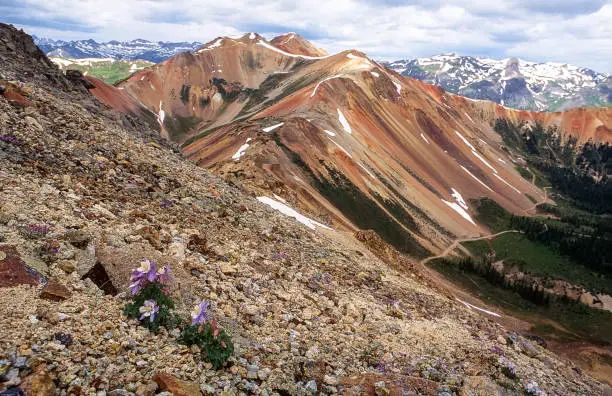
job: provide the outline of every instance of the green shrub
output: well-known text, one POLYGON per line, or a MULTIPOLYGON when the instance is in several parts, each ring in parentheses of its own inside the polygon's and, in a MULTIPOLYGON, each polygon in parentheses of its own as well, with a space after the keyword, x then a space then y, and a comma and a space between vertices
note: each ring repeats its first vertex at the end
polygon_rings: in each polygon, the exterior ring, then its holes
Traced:
POLYGON ((156 333, 161 326, 171 329, 179 326, 183 327, 178 341, 188 346, 197 345, 201 350, 203 359, 211 363, 215 369, 222 367, 234 351, 234 346, 230 336, 223 330, 219 329, 215 321, 210 319, 208 302, 202 300, 191 313, 192 323, 188 326, 186 321, 182 320, 173 313, 174 304, 166 287, 170 280, 170 265, 157 269, 156 262, 145 259, 140 266, 133 270, 130 279, 130 289, 132 296, 132 302, 127 304, 124 309, 126 316, 138 319, 141 325, 156 333))
POLYGON ((156 333, 162 325, 168 329, 174 328, 178 325, 179 320, 172 311, 174 308, 174 304, 170 297, 163 291, 163 285, 156 283, 148 283, 137 295, 133 296, 132 302, 125 306, 124 311, 126 316, 139 319, 142 326, 147 328, 151 331, 156 333), (142 314, 140 310, 144 305, 145 301, 149 301, 154 300, 159 310, 151 321, 149 316, 141 319, 142 314))
POLYGON ((214 321, 184 327, 179 340, 187 346, 196 345, 200 348, 204 360, 211 363, 214 369, 218 369, 223 366, 234 351, 234 346, 230 336, 224 330, 220 330, 214 321))

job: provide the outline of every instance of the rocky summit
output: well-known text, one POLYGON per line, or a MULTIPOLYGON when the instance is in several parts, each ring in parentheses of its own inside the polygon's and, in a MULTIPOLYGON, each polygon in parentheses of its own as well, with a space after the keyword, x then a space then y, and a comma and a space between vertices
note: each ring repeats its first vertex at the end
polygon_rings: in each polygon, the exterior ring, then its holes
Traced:
MULTIPOLYGON (((359 233, 310 227, 256 199, 242 187, 213 174, 184 157, 176 145, 161 137, 166 124, 134 100, 113 96, 118 90, 76 72, 64 75, 37 49, 29 35, 0 23, 0 275, 0 389, 3 394, 53 395, 143 395, 258 394, 266 395, 359 394, 491 395, 535 393, 601 395, 605 387, 562 358, 484 315, 476 300, 459 300, 414 259, 401 256, 374 233, 359 233), (185 347, 177 329, 151 332, 124 314, 132 270, 145 259, 171 264, 172 278, 169 292, 178 313, 189 318, 189 310, 203 299, 209 302, 209 313, 233 338, 235 352, 219 370, 204 360, 198 346, 185 347), (102 104, 93 93, 119 104, 124 111, 102 104)), ((391 79, 381 90, 390 97, 396 91, 391 79)))

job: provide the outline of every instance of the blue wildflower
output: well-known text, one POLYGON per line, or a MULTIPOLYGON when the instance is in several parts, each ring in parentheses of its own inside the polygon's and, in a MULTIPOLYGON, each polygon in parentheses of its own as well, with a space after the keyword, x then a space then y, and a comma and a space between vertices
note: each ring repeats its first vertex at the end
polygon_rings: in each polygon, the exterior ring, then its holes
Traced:
POLYGON ((155 315, 159 310, 159 307, 153 299, 149 299, 151 300, 145 300, 143 306, 140 307, 139 311, 142 315, 141 314, 140 320, 142 321, 144 318, 149 317, 150 321, 153 322, 155 315))
POLYGON ((498 364, 499 364, 501 369, 504 374, 513 379, 516 375, 516 366, 510 360, 503 356, 499 356, 498 360, 498 364))
POLYGON ((540 390, 538 385, 536 381, 531 380, 526 386, 526 390, 527 394, 531 395, 542 396, 546 396, 546 392, 540 390))
POLYGON ((145 286, 147 282, 151 282, 155 280, 156 276, 156 261, 149 261, 148 259, 144 259, 140 266, 132 271, 129 289, 131 289, 133 295, 137 294, 140 289, 145 286))
POLYGON ((204 300, 202 300, 202 302, 194 307, 194 308, 191 312, 192 322, 192 326, 198 324, 203 325, 206 319, 207 319, 207 315, 208 303, 204 300))
POLYGON ((170 264, 168 263, 167 265, 158 269, 155 274, 155 280, 160 283, 167 283, 170 279, 170 264))

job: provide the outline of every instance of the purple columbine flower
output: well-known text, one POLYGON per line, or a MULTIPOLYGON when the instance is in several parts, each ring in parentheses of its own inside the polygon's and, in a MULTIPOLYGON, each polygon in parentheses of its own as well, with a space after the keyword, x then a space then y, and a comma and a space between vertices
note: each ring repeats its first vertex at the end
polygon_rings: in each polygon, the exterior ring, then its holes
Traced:
POLYGON ((499 364, 501 368, 507 370, 507 372, 510 376, 514 377, 516 374, 516 366, 510 360, 503 356, 499 356, 498 361, 499 364))
POLYGON ((144 305, 140 307, 139 311, 142 315, 141 314, 140 320, 142 321, 144 318, 149 317, 150 321, 153 322, 155 315, 159 310, 159 307, 153 299, 152 299, 144 301, 144 305))
POLYGON ((202 300, 202 302, 194 307, 194 308, 191 312, 192 322, 192 326, 193 326, 197 324, 203 325, 207 317, 207 315, 208 303, 204 300, 202 300))
POLYGON ((130 286, 127 288, 132 291, 131 292, 132 295, 136 295, 143 286, 144 282, 143 278, 134 279, 134 276, 132 275, 130 286))
POLYGON ((167 265, 158 269, 155 274, 156 280, 157 282, 161 283, 165 283, 169 281, 170 279, 170 264, 168 263, 167 265))
POLYGON ((3 142, 11 143, 17 145, 21 144, 21 142, 17 139, 15 135, 8 135, 2 134, 4 135, 0 135, 0 141, 5 141, 3 142))
POLYGON ((143 273, 146 273, 147 280, 150 282, 154 281, 156 277, 156 261, 152 260, 152 262, 146 259, 141 263, 141 268, 140 266, 138 270, 142 269, 143 273))
POLYGON ((546 394, 544 391, 540 390, 538 385, 536 381, 531 380, 526 386, 526 390, 528 394, 533 395, 541 396, 545 396, 546 394))
POLYGON ((133 295, 137 294, 140 289, 148 282, 154 281, 156 277, 156 261, 149 261, 148 259, 144 259, 140 266, 132 271, 131 276, 129 289, 131 289, 133 295))

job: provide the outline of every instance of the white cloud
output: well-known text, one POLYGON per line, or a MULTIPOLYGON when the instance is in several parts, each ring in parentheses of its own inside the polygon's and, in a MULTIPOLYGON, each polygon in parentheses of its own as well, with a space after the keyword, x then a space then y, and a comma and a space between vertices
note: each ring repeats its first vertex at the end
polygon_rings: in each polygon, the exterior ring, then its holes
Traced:
POLYGON ((423 56, 452 51, 464 54, 497 57, 517 56, 532 60, 566 62, 603 71, 612 71, 612 57, 603 55, 612 53, 612 0, 587 0, 583 3, 566 0, 549 0, 536 4, 527 0, 469 0, 431 1, 419 0, 403 2, 400 6, 388 6, 399 2, 384 0, 311 0, 297 3, 292 0, 257 1, 253 0, 236 1, 188 0, 177 2, 169 0, 82 0, 75 6, 74 0, 6 0, 15 4, 9 15, 1 18, 9 22, 14 19, 31 33, 70 39, 91 37, 98 40, 145 38, 155 40, 182 41, 208 41, 216 37, 251 30, 274 33, 297 31, 331 52, 352 48, 362 50, 372 57, 392 59, 423 56), (83 33, 79 35, 73 25, 83 26, 83 33))

